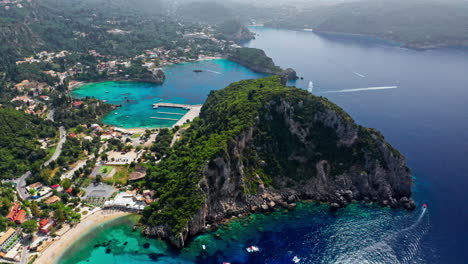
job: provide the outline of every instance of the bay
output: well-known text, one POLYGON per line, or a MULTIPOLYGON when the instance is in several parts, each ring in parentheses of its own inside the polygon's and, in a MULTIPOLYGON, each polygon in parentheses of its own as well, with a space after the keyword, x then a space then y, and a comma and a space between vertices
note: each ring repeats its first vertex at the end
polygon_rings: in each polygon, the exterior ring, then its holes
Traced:
MULTIPOLYGON (((468 239, 468 211, 464 203, 467 199, 465 188, 468 184, 468 109, 466 105, 468 97, 468 51, 464 49, 443 49, 418 51, 401 48, 392 43, 366 37, 336 35, 265 28, 251 28, 260 35, 244 46, 263 48, 282 68, 293 67, 303 79, 290 84, 306 89, 312 80, 314 94, 326 97, 345 109, 360 124, 378 129, 383 132, 387 140, 405 155, 415 180, 414 195, 419 207, 413 212, 355 204, 331 214, 325 206, 312 203, 304 203, 292 212, 279 211, 268 215, 254 215, 245 219, 239 219, 213 233, 208 233, 197 237, 181 252, 173 251, 163 243, 155 245, 154 251, 166 256, 155 263, 219 263, 226 261, 234 263, 292 263, 292 257, 297 255, 305 263, 465 263, 468 258, 468 253, 465 249, 468 239), (246 254, 245 247, 258 244, 262 251, 257 254, 246 254), (429 203, 427 211, 421 208, 422 203, 429 203), (207 251, 201 250, 201 245, 207 245, 207 251)), ((107 254, 105 260, 114 264, 119 255, 107 254)), ((100 263, 92 256, 93 248, 86 263, 100 263)), ((135 263, 154 263, 147 258, 135 263)), ((204 101, 206 93, 200 99, 197 103, 204 101)), ((102 232, 114 232, 110 229, 102 232)))

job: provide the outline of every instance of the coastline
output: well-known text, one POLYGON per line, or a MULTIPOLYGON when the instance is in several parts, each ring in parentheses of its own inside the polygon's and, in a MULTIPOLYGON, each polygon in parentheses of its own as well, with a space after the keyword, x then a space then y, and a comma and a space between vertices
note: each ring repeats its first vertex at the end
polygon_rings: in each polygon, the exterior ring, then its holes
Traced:
POLYGON ((467 49, 468 45, 463 41, 458 41, 461 43, 418 43, 406 42, 396 37, 374 34, 369 34, 355 33, 335 31, 319 30, 315 29, 312 31, 305 31, 304 28, 281 26, 276 26, 272 25, 268 26, 263 26, 249 25, 249 27, 267 28, 276 29, 295 31, 300 32, 312 32, 317 34, 332 35, 352 36, 361 37, 368 37, 376 39, 382 41, 384 41, 393 46, 409 49, 417 51, 425 51, 437 49, 450 48, 456 48, 467 49))
MULTIPOLYGON (((190 62, 173 63, 164 65, 161 65, 162 68, 174 66, 187 63, 196 63, 206 61, 227 59, 226 57, 218 56, 207 56, 201 55, 196 61, 190 62)), ((74 83, 69 85, 68 90, 71 95, 73 90, 85 85, 117 81, 123 81, 121 80, 117 80, 107 79, 109 80, 92 81, 88 82, 78 81, 74 81, 74 83)), ((147 130, 156 129, 160 127, 144 127, 126 128, 122 127, 114 126, 122 130, 135 133, 143 133, 147 130)), ((201 107, 195 106, 198 107, 198 111, 189 115, 184 116, 171 127, 178 125, 182 125, 188 119, 193 120, 199 113, 201 107), (180 121, 184 119, 184 122, 180 121)), ((122 82, 137 82, 139 81, 133 80, 125 80, 122 82)), ((76 97, 71 96, 74 98, 76 97)))
POLYGON ((36 264, 45 264, 56 263, 67 249, 70 246, 90 230, 95 227, 106 222, 131 214, 132 213, 118 211, 116 212, 112 212, 100 210, 87 217, 74 227, 70 229, 64 234, 53 241, 43 252, 38 255, 39 257, 33 262, 36 264))
MULTIPOLYGON (((118 81, 135 82, 139 82, 136 80, 131 80, 133 79, 128 80, 124 80, 106 79, 107 80, 91 81, 87 82, 81 81, 73 81, 74 83, 69 85, 68 87, 68 91, 72 91, 75 89, 85 85, 90 84, 106 82, 118 81)), ((205 56, 201 55, 197 60, 192 62, 188 62, 174 63, 162 65, 160 66, 161 68, 168 67, 176 65, 178 65, 186 63, 195 63, 199 62, 212 60, 227 59, 226 57, 218 56, 205 56)))

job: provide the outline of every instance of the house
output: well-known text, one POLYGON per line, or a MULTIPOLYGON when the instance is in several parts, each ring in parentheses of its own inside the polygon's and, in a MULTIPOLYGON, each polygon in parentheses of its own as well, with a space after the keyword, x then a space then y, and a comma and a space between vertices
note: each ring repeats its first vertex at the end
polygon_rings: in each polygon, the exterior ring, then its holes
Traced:
POLYGON ((32 189, 37 191, 38 190, 42 188, 43 187, 42 183, 38 182, 34 183, 26 187, 26 189, 30 190, 32 189))
POLYGON ((14 203, 7 217, 7 219, 18 224, 22 224, 26 219, 26 213, 25 211, 21 209, 21 205, 18 203, 14 203))
POLYGON ((66 192, 66 193, 71 194, 72 194, 73 188, 71 187, 67 189, 66 192))
POLYGON ((71 104, 75 107, 78 107, 82 105, 84 102, 82 101, 75 101, 71 104))
POLYGON ((0 237, 0 251, 1 251, 0 255, 2 258, 5 254, 7 252, 12 248, 19 242, 21 237, 21 233, 20 229, 14 229, 10 227, 8 230, 3 233, 0 237))
POLYGON ((61 201, 61 198, 55 195, 50 197, 44 202, 48 205, 61 201))
POLYGON ((49 233, 53 226, 55 225, 55 221, 51 219, 42 219, 39 223, 39 231, 44 234, 45 234, 49 233))
POLYGON ((17 224, 21 224, 25 221, 26 221, 27 216, 25 211, 24 210, 20 210, 16 216, 14 220, 15 223, 17 224))
POLYGON ((52 189, 56 189, 61 185, 57 184, 54 184, 56 185, 52 185, 51 187, 52 189))

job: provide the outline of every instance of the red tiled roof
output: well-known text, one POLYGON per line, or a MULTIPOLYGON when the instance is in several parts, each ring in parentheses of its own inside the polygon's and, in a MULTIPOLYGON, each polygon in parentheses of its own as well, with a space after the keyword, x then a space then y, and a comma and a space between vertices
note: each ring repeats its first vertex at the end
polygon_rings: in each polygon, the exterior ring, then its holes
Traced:
POLYGON ((7 217, 9 220, 14 221, 15 221, 15 217, 18 212, 20 209, 20 205, 18 203, 14 203, 14 204, 9 213, 7 217))
POLYGON ((39 223, 39 227, 41 228, 48 224, 49 223, 49 219, 42 219, 39 223))
POLYGON ((74 104, 72 105, 76 107, 81 105, 85 102, 82 101, 75 101, 71 104, 74 104))
POLYGON ((76 137, 76 133, 70 133, 69 136, 72 137, 76 137))
POLYGON ((26 212, 24 210, 20 210, 16 216, 15 218, 15 222, 18 224, 22 224, 26 219, 26 212))
POLYGON ((57 184, 54 184, 56 185, 52 185, 51 188, 55 189, 59 187, 61 185, 57 184))
POLYGON ((73 189, 71 187, 66 190, 67 193, 71 193, 73 189))

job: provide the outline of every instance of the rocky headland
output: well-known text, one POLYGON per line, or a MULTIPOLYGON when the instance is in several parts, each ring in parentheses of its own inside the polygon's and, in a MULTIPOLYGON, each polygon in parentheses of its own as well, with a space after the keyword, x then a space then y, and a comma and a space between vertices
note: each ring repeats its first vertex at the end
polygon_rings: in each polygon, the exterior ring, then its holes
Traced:
POLYGON ((380 132, 356 124, 351 117, 340 108, 324 98, 315 96, 301 89, 284 86, 279 76, 272 77, 235 83, 222 90, 211 92, 201 111, 200 119, 192 123, 168 157, 159 164, 149 170, 148 185, 156 191, 160 198, 143 212, 142 222, 146 225, 144 232, 148 235, 157 236, 167 240, 173 245, 180 248, 186 244, 187 239, 201 232, 215 228, 223 219, 248 213, 269 211, 279 206, 293 209, 297 201, 308 200, 329 203, 333 210, 356 201, 374 202, 386 206, 412 209, 416 206, 411 199, 412 189, 412 179, 404 157, 386 141, 380 132))
POLYGON ((254 48, 238 48, 228 54, 227 59, 228 59, 246 67, 256 72, 272 75, 279 75, 283 76, 288 80, 294 80, 299 79, 294 69, 289 68, 285 70, 275 65, 275 64, 271 58, 267 56, 263 50, 254 48))

